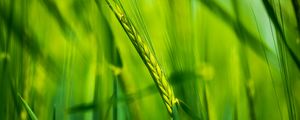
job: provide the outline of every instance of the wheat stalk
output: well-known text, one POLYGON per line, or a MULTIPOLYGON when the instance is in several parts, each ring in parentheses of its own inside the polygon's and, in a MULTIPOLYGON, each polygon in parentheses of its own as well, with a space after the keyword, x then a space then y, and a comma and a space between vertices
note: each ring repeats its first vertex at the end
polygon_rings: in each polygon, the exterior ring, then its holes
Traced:
POLYGON ((111 9, 114 13, 120 23, 127 34, 132 43, 138 52, 144 63, 146 65, 160 92, 160 94, 163 99, 168 111, 172 118, 173 116, 173 112, 172 108, 178 101, 174 94, 172 87, 169 85, 164 73, 158 63, 156 59, 143 39, 136 29, 136 28, 132 23, 127 17, 123 11, 124 11, 119 5, 114 2, 112 3, 107 0, 106 1, 107 3, 111 9))

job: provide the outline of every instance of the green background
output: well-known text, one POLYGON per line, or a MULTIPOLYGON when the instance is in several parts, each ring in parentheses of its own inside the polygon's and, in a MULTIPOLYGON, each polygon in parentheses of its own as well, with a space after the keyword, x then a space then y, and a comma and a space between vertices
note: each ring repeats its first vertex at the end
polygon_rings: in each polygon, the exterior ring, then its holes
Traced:
MULTIPOLYGON (((209 120, 288 120, 295 120, 300 118, 300 94, 300 24, 300 12, 298 0, 121 0, 116 2, 123 7, 126 14, 137 28, 140 34, 151 48, 174 90, 176 96, 183 104, 178 110, 179 118, 185 120, 194 119, 209 120)), ((0 0, 0 120, 34 119, 33 115, 42 120, 117 120, 165 120, 170 118, 152 78, 119 22, 104 0, 0 0)))

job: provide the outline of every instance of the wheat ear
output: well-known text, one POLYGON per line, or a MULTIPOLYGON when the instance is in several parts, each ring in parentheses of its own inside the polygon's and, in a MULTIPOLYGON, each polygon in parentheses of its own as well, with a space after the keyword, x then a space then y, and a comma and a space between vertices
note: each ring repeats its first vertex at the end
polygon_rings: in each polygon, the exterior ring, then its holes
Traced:
POLYGON ((163 99, 168 111, 172 118, 173 112, 172 108, 178 101, 174 95, 173 88, 169 85, 164 73, 158 63, 156 59, 145 42, 136 29, 136 28, 132 23, 127 17, 123 11, 124 11, 118 4, 114 2, 112 3, 107 0, 106 1, 111 9, 114 13, 120 23, 127 34, 132 43, 138 52, 144 63, 146 65, 160 92, 160 94, 163 99))

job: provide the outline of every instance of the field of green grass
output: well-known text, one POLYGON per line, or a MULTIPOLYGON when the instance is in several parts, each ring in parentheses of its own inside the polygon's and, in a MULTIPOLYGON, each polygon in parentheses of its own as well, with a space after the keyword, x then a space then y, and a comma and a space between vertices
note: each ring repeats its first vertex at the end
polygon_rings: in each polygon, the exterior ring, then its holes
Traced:
POLYGON ((0 0, 0 120, 148 120, 300 120, 300 0, 0 0))

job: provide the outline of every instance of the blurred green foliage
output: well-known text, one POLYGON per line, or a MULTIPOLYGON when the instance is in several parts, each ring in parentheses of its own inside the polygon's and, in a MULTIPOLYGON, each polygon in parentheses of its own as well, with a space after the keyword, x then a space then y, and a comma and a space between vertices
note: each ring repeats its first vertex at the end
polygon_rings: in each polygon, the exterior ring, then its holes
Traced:
MULTIPOLYGON (((176 97, 181 101, 177 111, 180 119, 223 120, 237 119, 242 120, 295 120, 299 119, 300 97, 300 1, 295 0, 156 0, 115 0, 120 4, 154 53, 173 87, 176 97)), ((110 119, 117 120, 164 120, 170 118, 157 89, 148 71, 122 27, 104 0, 0 0, 0 120, 38 119, 43 120, 106 120, 110 119)))

